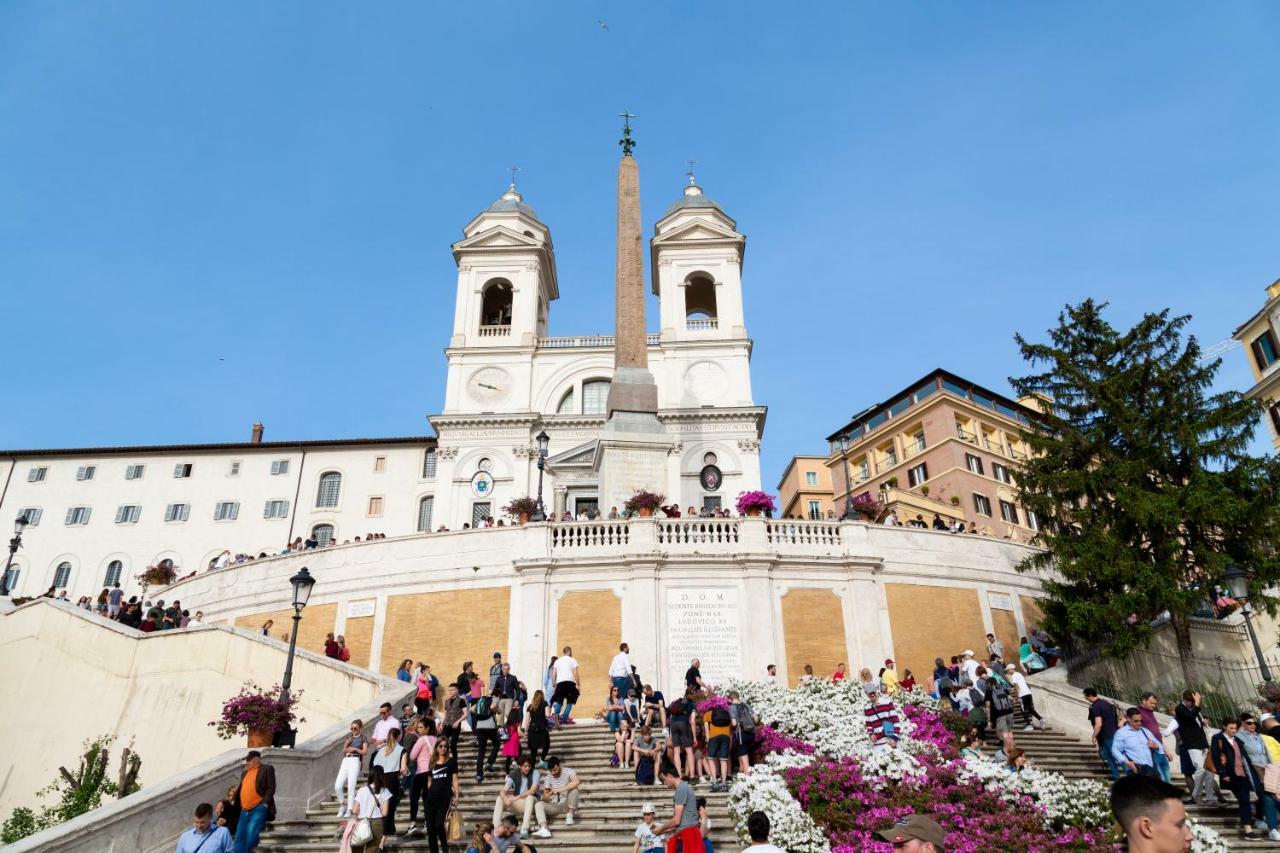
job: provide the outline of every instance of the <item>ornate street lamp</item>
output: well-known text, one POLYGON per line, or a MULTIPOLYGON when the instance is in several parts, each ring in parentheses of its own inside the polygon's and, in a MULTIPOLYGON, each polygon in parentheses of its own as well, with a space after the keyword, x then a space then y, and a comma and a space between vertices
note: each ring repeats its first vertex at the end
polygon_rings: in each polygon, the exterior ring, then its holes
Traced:
POLYGON ((1273 680, 1268 664, 1264 656, 1251 619, 1253 613, 1248 603, 1249 593, 1248 585, 1249 579, 1249 572, 1235 565, 1230 565, 1220 578, 1227 586, 1233 598, 1240 601, 1242 606, 1241 610, 1254 651, 1259 663, 1261 674, 1265 682, 1269 682, 1273 680))
MULTIPOLYGON (((289 700, 289 694, 299 626, 302 611, 307 605, 312 588, 316 582, 304 565, 290 580, 293 590, 293 599, 292 603, 294 611, 292 629, 280 699, 280 704, 286 704, 289 700)), ((295 746, 297 730, 290 728, 275 734, 273 746, 295 746)))
POLYGON ((14 523, 14 529, 15 535, 10 539, 8 556, 3 575, 0 579, 0 598, 10 594, 9 583, 10 572, 16 553, 22 546, 21 538, 24 531, 29 522, 26 514, 22 513, 17 516, 14 523))
POLYGON ((852 486, 851 475, 848 457, 849 443, 849 437, 846 433, 840 435, 838 442, 842 454, 846 488, 845 512, 842 518, 849 521, 854 520, 856 515, 853 504, 852 486))
POLYGON ((529 520, 539 522, 547 521, 543 501, 543 479, 550 439, 544 429, 536 437, 538 448, 537 468, 539 473, 537 495, 537 508, 529 520))

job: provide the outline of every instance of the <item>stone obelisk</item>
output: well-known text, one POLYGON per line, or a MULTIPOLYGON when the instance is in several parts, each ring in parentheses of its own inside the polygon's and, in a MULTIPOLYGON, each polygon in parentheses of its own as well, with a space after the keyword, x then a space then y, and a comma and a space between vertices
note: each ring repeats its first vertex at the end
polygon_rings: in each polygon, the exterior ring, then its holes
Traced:
POLYGON ((638 166, 632 152, 635 145, 629 124, 630 114, 624 113, 623 152, 618 171, 615 337, 615 368, 607 404, 607 419, 596 449, 594 466, 599 475, 599 500, 602 511, 615 506, 621 509, 626 499, 640 489, 661 493, 679 503, 680 497, 669 494, 666 459, 673 442, 657 417, 659 392, 647 363, 647 341, 638 166))

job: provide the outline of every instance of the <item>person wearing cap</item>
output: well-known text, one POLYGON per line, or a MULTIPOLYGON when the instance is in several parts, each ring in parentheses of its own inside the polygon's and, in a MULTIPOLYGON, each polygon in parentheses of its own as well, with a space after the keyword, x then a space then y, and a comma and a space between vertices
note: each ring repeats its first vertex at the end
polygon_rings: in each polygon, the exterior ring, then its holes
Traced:
POLYGON ((909 853, 944 853, 945 832, 937 822, 927 817, 913 814, 901 818, 892 827, 875 833, 882 839, 892 844, 895 851, 909 851, 909 853))
POLYGON ((496 650, 493 654, 493 663, 489 671, 490 684, 501 674, 502 664, 502 653, 496 650))
POLYGON ((276 780, 274 768, 262 762, 260 751, 252 750, 247 753, 244 763, 245 769, 236 790, 236 801, 241 811, 235 839, 235 853, 250 853, 257 847, 264 824, 275 817, 276 809, 274 799, 276 780))
POLYGON ((880 676, 883 691, 887 693, 895 693, 899 688, 899 680, 893 659, 887 658, 884 662, 884 668, 880 676))
POLYGON ((662 853, 664 842, 663 836, 653 832, 656 816, 656 809, 654 804, 650 802, 642 806, 642 818, 634 833, 635 839, 631 853, 662 853))
POLYGON ((1017 691, 1026 725, 1023 731, 1033 731, 1033 722, 1037 728, 1044 729, 1046 724, 1034 707, 1034 697, 1025 677, 1019 672, 1014 664, 1011 663, 1005 666, 1006 678, 1017 691))
POLYGON ((976 670, 979 664, 975 658, 974 650, 966 649, 962 654, 962 661, 961 666, 962 678, 967 678, 970 685, 975 684, 977 679, 976 670))

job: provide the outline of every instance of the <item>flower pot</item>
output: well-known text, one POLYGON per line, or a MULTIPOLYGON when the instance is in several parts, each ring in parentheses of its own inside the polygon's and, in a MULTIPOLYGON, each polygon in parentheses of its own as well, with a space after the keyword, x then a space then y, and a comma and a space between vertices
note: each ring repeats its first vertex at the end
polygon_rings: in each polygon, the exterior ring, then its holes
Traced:
POLYGON ((252 749, 271 746, 273 739, 274 732, 268 729, 250 729, 248 732, 248 747, 252 749))
POLYGON ((654 509, 649 507, 639 507, 638 512, 639 516, 643 518, 647 518, 652 517, 654 513, 654 509))
POLYGON ((746 510, 746 515, 750 517, 758 517, 762 515, 762 509, 759 507, 748 507, 746 510))
POLYGON ((520 512, 518 519, 520 524, 523 525, 528 523, 530 515, 526 512, 520 512))

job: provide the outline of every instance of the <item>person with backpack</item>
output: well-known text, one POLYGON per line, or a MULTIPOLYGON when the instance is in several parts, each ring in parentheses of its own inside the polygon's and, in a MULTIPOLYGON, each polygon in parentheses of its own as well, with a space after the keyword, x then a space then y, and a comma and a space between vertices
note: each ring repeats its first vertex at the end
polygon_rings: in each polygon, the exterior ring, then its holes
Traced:
POLYGON ((418 716, 424 716, 431 708, 433 692, 429 674, 420 663, 415 680, 417 689, 414 704, 418 716))
POLYGON ((935 700, 940 701, 945 697, 949 697, 951 684, 951 681, 948 668, 942 658, 935 658, 935 667, 932 674, 933 686, 933 690, 931 694, 935 700))
POLYGON ((999 734, 1012 731, 1013 717, 1015 709, 1013 699, 1009 694, 1010 685, 993 670, 988 688, 988 694, 990 709, 989 718, 990 726, 999 734))
POLYGON ((486 769, 490 774, 496 772, 495 764, 499 747, 498 722, 495 717, 499 697, 492 693, 478 697, 472 707, 472 726, 476 741, 476 763, 475 776, 477 784, 483 784, 486 769), (490 748, 490 754, 486 763, 485 759, 485 748, 487 743, 490 748))
POLYGON ((711 775, 711 792, 720 792, 728 790, 730 747, 732 731, 732 716, 728 706, 717 704, 701 715, 707 742, 707 754, 711 775))
POLYGON ((696 711, 689 695, 693 691, 687 691, 686 695, 673 701, 667 709, 670 735, 668 741, 668 747, 671 751, 671 757, 678 774, 683 778, 694 778, 697 774, 697 767, 694 761, 693 749, 694 741, 691 718, 696 711))
POLYGON ((746 703, 741 702, 739 693, 735 690, 728 692, 729 708, 732 721, 731 760, 737 760, 739 772, 746 774, 750 772, 750 756, 755 744, 755 733, 757 721, 753 711, 746 703))

